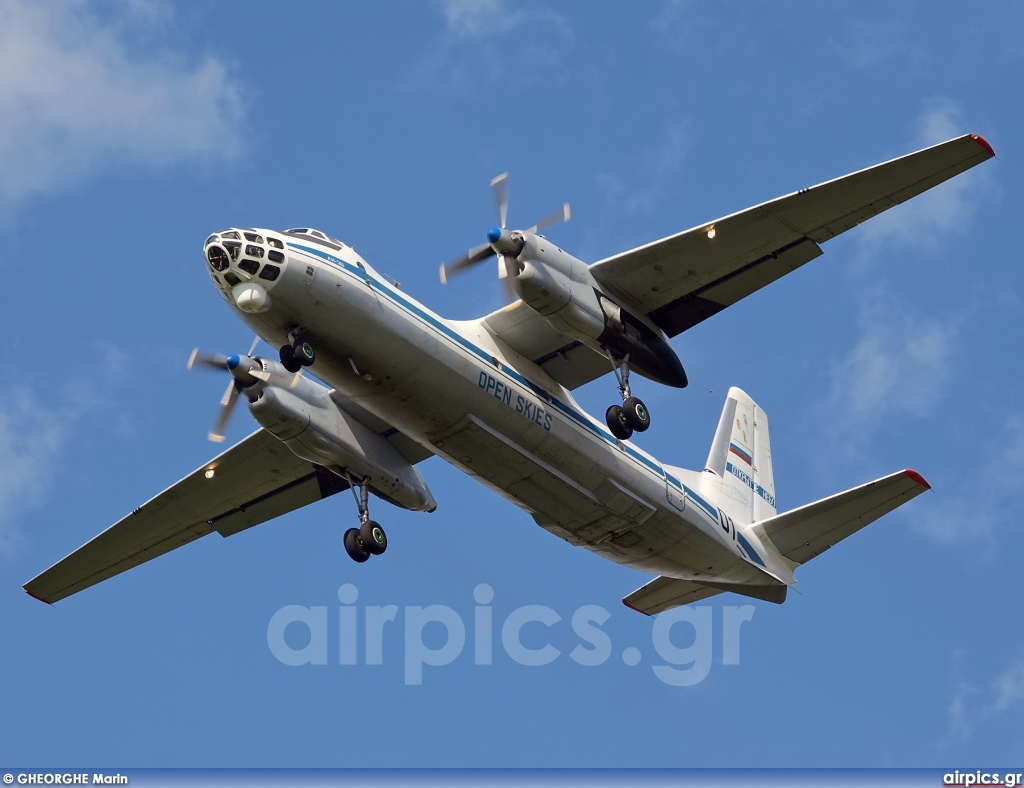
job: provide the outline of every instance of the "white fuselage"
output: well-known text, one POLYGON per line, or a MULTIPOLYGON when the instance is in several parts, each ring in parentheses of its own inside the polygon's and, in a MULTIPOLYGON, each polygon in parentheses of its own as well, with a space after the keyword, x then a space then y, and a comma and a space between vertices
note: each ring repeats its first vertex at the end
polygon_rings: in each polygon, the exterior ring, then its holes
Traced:
POLYGON ((267 292, 259 311, 242 311, 231 290, 215 279, 225 298, 247 324, 275 348, 289 342, 289 332, 299 328, 317 350, 317 360, 309 371, 342 394, 355 408, 373 415, 527 510, 547 530, 616 562, 661 575, 683 579, 760 584, 781 575, 765 546, 742 524, 737 528, 726 501, 713 505, 716 476, 666 466, 628 442, 617 441, 602 424, 582 411, 568 392, 531 361, 506 348, 475 321, 444 320, 381 277, 350 248, 258 229, 261 236, 283 240, 285 259, 278 277, 272 283, 250 278, 267 292))

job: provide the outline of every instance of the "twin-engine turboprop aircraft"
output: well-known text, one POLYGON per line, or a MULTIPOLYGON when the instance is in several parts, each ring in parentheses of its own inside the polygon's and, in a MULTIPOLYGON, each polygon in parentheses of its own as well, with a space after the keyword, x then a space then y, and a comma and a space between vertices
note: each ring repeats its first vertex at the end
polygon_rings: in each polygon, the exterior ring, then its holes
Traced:
MULTIPOLYGON (((231 377, 211 439, 220 440, 229 412, 243 395, 260 428, 26 584, 26 592, 50 604, 216 530, 225 537, 349 488, 354 494, 360 522, 343 535, 346 551, 357 563, 386 551, 387 535, 369 515, 369 492, 407 510, 433 512, 438 505, 415 464, 436 453, 530 513, 542 528, 611 560, 659 575, 622 601, 647 615, 728 591, 781 604, 797 567, 929 487, 921 475, 907 469, 794 510, 777 514, 767 416, 744 391, 730 388, 704 470, 689 471, 660 462, 629 441, 632 433, 648 429, 652 418, 630 387, 630 370, 665 385, 685 387, 686 373, 668 340, 820 255, 820 243, 994 156, 982 137, 967 135, 801 191, 588 265, 539 235, 540 226, 509 231, 503 176, 494 181, 500 224, 487 235, 488 243, 442 269, 442 279, 493 256, 515 302, 475 321, 452 321, 440 317, 384 279, 350 247, 315 229, 230 229, 212 234, 203 245, 208 274, 228 305, 260 338, 279 350, 277 359, 248 355, 216 356, 195 351, 190 362, 228 372, 231 377), (569 392, 612 370, 622 402, 609 407, 604 424, 585 413, 569 392)), ((549 220, 568 218, 568 206, 549 220)))

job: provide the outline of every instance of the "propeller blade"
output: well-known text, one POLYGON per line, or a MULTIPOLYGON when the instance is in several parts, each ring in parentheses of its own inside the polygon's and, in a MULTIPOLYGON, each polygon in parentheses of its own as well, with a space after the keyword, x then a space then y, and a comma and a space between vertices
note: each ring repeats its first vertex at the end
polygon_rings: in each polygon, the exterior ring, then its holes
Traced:
POLYGON ((562 207, 545 217, 526 231, 530 233, 536 233, 545 228, 561 222, 568 222, 570 218, 570 208, 569 203, 565 203, 562 207))
POLYGON ((454 261, 440 266, 440 277, 442 284, 447 284, 447 280, 451 275, 456 274, 494 255, 495 253, 490 244, 484 244, 469 251, 465 256, 454 261))
POLYGON ((490 184, 494 191, 496 205, 501 229, 505 229, 506 225, 508 204, 508 190, 507 185, 508 171, 492 179, 490 184))
POLYGON ((215 369, 223 370, 227 370, 227 357, 221 354, 214 354, 203 351, 197 347, 192 351, 186 367, 190 370, 197 365, 215 369))
POLYGON ((247 355, 251 357, 259 343, 261 341, 261 337, 257 333, 254 338, 247 355))
POLYGON ((222 407, 213 428, 208 435, 209 440, 220 443, 225 440, 225 430, 239 397, 240 389, 233 379, 221 400, 222 407))

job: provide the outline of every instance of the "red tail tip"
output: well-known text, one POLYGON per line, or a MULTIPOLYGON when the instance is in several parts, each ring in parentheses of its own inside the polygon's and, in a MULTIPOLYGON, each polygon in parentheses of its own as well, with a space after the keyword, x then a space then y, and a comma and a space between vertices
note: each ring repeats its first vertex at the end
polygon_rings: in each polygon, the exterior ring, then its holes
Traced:
POLYGON ((993 157, 996 155, 991 145, 984 138, 979 135, 971 134, 971 138, 989 153, 993 157))
POLYGON ((931 485, 925 480, 921 474, 914 470, 910 469, 906 469, 904 472, 905 475, 927 489, 931 490, 931 485))

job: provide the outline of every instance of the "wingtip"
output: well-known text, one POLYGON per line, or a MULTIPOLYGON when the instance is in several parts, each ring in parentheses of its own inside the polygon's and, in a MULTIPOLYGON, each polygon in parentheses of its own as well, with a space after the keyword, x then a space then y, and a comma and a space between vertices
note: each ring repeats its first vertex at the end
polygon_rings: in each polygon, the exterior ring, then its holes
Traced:
POLYGON ((650 617, 651 614, 634 606, 629 602, 627 598, 623 598, 622 603, 628 608, 642 614, 650 617))
POLYGON ((931 485, 927 482, 921 474, 914 470, 910 469, 904 470, 904 474, 911 479, 916 482, 927 490, 931 490, 931 485))
POLYGON ((441 264, 439 270, 440 277, 440 281, 443 285, 447 285, 447 277, 445 268, 445 264, 441 264))
POLYGON ((996 155, 992 147, 984 137, 974 134, 969 135, 977 144, 983 148, 993 157, 996 155))
POLYGON ((23 586, 23 590, 32 598, 44 603, 48 605, 52 605, 53 603, 39 596, 31 591, 27 586, 23 586))

